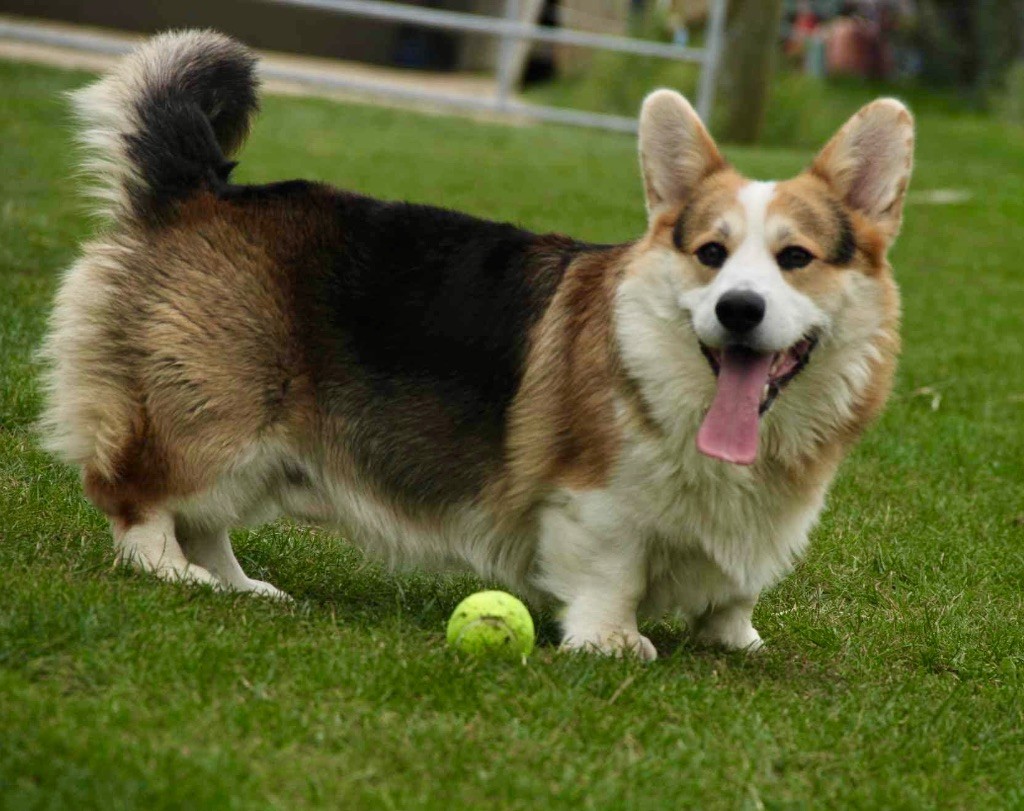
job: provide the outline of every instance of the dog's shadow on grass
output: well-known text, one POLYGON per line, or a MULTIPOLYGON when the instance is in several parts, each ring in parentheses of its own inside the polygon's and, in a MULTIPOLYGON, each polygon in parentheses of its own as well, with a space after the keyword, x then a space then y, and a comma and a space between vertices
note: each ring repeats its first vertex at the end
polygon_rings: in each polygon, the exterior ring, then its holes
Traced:
MULTIPOLYGON (((431 631, 443 629, 456 605, 467 596, 483 589, 501 588, 500 584, 485 581, 464 572, 389 568, 386 564, 368 557, 337 534, 286 523, 281 523, 237 535, 232 539, 242 567, 252 577, 267 580, 315 610, 326 610, 339 619, 365 625, 393 624, 396 620, 431 631)), ((538 645, 557 644, 559 633, 555 616, 543 606, 531 605, 531 613, 535 619, 538 645)))
MULTIPOLYGON (((468 595, 486 588, 503 588, 497 583, 484 581, 468 573, 389 568, 386 564, 371 558, 344 540, 341 534, 285 522, 234 535, 233 542, 243 568, 250 576, 271 582, 314 610, 328 611, 340 620, 370 626, 392 625, 397 620, 433 633, 443 629, 457 604, 468 595)), ((534 618, 538 647, 557 647, 562 637, 554 607, 531 603, 529 607, 534 618)), ((658 622, 648 631, 661 654, 668 655, 691 644, 684 624, 676 622, 658 622)))
MULTIPOLYGON (((434 634, 442 632, 454 608, 465 597, 484 588, 500 588, 499 584, 483 581, 470 574, 412 570, 393 570, 380 562, 370 559, 337 534, 290 524, 276 524, 238 535, 233 539, 240 562, 250 576, 273 582, 315 613, 322 611, 345 623, 367 627, 395 626, 396 622, 434 634)), ((641 631, 651 639, 662 663, 686 660, 688 668, 706 672, 729 670, 735 675, 748 672, 752 682, 792 678, 796 658, 804 663, 796 669, 808 677, 807 668, 818 670, 803 656, 780 653, 785 661, 770 665, 778 656, 724 651, 699 645, 684 622, 676 619, 641 622, 641 631)), ((538 647, 551 649, 559 646, 561 631, 552 607, 529 604, 535 623, 538 647)))

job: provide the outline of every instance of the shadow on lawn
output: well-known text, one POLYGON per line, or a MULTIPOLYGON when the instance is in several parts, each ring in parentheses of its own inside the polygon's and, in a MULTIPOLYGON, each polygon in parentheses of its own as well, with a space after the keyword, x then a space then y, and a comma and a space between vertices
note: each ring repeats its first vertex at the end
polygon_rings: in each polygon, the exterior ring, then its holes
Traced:
MULTIPOLYGON (((440 636, 454 607, 466 596, 482 589, 500 587, 466 574, 407 571, 394 572, 373 561, 336 534, 292 524, 274 524, 234 535, 234 546, 244 569, 252 576, 273 582, 296 598, 301 611, 336 617, 341 623, 365 628, 393 629, 397 626, 440 636)), ((684 622, 673 619, 642 622, 641 628, 659 650, 659 665, 696 679, 715 678, 727 671, 731 680, 750 684, 783 683, 797 677, 808 689, 836 684, 834 662, 809 655, 797 639, 769 641, 769 653, 753 656, 707 649, 696 645, 684 622)), ((89 509, 79 510, 60 535, 67 536, 65 544, 57 544, 51 531, 48 546, 56 556, 74 561, 72 577, 92 580, 97 576, 106 582, 93 585, 101 591, 116 591, 125 587, 164 606, 164 601, 177 605, 202 605, 204 589, 185 588, 176 595, 154 579, 113 565, 108 531, 89 509)), ((561 633, 553 609, 531 606, 540 656, 554 655, 561 633)), ((194 619, 202 623, 203 610, 194 619)))
MULTIPOLYGON (((396 625, 432 634, 442 634, 452 610, 464 597, 481 589, 501 587, 466 574, 413 571, 390 571, 333 533, 290 524, 276 524, 236 536, 235 547, 244 568, 251 576, 266 579, 287 591, 314 613, 327 612, 343 623, 369 628, 394 629, 396 625)), ((727 673, 730 681, 754 688, 772 683, 786 685, 797 679, 806 690, 835 690, 838 682, 834 658, 811 655, 796 639, 769 640, 767 652, 754 655, 710 649, 697 645, 684 622, 674 619, 641 622, 641 629, 651 639, 659 653, 658 668, 665 667, 695 679, 716 679, 727 673)), ((537 628, 537 644, 542 658, 554 654, 561 635, 553 610, 530 606, 537 628)))
MULTIPOLYGON (((298 600, 306 602, 317 608, 330 610, 341 618, 367 625, 390 625, 397 619, 420 628, 436 631, 444 626, 457 604, 468 595, 484 589, 502 588, 500 584, 484 582, 468 573, 409 569, 389 570, 387 566, 368 557, 344 540, 339 534, 292 524, 277 524, 234 536, 234 545, 243 567, 251 576, 267 580, 282 588, 298 600)), ((558 625, 550 610, 531 606, 536 625, 539 644, 555 644, 558 639, 558 625)))

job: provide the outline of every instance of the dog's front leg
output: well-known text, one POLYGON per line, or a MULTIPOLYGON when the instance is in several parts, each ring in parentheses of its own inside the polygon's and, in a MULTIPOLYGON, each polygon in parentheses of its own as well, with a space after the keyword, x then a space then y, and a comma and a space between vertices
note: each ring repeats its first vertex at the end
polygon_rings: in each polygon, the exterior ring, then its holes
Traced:
POLYGON ((590 529, 558 508, 545 512, 541 522, 540 553, 540 585, 564 604, 561 620, 563 632, 562 649, 581 650, 613 655, 635 655, 646 661, 655 660, 657 653, 651 641, 639 633, 636 612, 645 588, 646 565, 643 547, 626 536, 607 537, 590 529))

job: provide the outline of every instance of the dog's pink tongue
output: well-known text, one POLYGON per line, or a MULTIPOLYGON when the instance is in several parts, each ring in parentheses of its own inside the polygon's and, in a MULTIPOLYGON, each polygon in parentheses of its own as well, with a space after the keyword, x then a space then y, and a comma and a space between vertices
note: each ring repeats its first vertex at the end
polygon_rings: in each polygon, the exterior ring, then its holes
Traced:
POLYGON ((768 380, 772 354, 758 354, 741 347, 731 347, 722 352, 715 398, 697 434, 697 447, 700 452, 710 457, 734 463, 748 465, 754 463, 757 453, 761 394, 768 380))

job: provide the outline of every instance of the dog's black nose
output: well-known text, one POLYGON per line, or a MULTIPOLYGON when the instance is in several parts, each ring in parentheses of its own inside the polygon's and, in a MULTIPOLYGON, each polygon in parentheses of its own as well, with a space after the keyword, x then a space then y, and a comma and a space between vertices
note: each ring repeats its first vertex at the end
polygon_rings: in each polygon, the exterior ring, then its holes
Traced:
POLYGON ((749 290, 734 290, 724 293, 716 304, 715 311, 719 320, 724 327, 731 332, 742 333, 748 332, 762 322, 766 309, 765 299, 759 294, 749 290))

